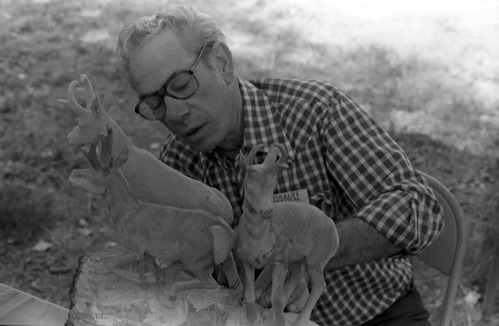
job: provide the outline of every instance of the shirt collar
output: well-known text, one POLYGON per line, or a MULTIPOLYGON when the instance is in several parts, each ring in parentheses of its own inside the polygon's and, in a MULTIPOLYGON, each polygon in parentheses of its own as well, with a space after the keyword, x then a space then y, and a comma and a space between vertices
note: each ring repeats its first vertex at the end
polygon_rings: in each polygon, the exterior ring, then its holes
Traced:
POLYGON ((254 146, 260 143, 264 145, 263 151, 268 152, 269 146, 274 143, 279 143, 284 144, 287 150, 289 159, 293 159, 295 154, 288 138, 284 132, 279 122, 279 115, 277 114, 281 105, 273 106, 266 94, 250 82, 238 78, 242 99, 242 107, 244 134, 243 152, 246 152, 254 146))

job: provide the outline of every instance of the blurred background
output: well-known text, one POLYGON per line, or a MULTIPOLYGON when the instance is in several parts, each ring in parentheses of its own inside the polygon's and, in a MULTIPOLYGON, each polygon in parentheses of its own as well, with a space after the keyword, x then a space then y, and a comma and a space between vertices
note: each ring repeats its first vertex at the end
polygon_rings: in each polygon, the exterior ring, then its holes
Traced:
MULTIPOLYGON (((87 167, 86 161, 76 148, 69 146, 65 137, 76 123, 76 116, 56 100, 65 97, 68 83, 84 72, 90 77, 95 90, 101 94, 108 88, 114 92, 117 108, 112 115, 136 145, 157 154, 165 137, 165 129, 158 124, 143 121, 131 111, 137 97, 120 74, 114 47, 119 30, 128 22, 181 3, 195 6, 215 17, 225 32, 235 60, 237 72, 243 78, 264 77, 286 77, 324 79, 345 90, 401 144, 416 167, 438 178, 454 192, 468 217, 468 243, 462 282, 458 295, 458 304, 470 324, 485 325, 481 318, 481 301, 499 227, 498 205, 499 183, 499 1, 485 0, 422 1, 392 0, 363 1, 309 0, 276 0, 134 1, 0 0, 0 282, 64 306, 69 307, 68 291, 80 255, 116 246, 102 220, 105 215, 102 201, 70 185, 67 178, 71 169, 87 167)), ((424 265, 416 263, 415 272, 427 306, 434 316, 438 316, 441 303, 442 279, 431 273, 424 265)), ((491 325, 499 321, 495 313, 491 325)))

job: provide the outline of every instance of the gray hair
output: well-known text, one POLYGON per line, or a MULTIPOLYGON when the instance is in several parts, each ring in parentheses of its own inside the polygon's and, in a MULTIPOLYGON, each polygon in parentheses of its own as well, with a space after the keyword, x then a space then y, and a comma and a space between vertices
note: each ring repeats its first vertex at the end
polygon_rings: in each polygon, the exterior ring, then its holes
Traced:
MULTIPOLYGON (((211 46, 216 42, 226 44, 225 36, 218 25, 212 17, 196 10, 192 8, 182 7, 176 7, 171 11, 143 17, 136 21, 128 24, 123 28, 119 34, 116 48, 116 52, 121 62, 121 72, 127 78, 129 78, 129 64, 130 56, 154 36, 165 30, 170 30, 176 33, 183 42, 183 45, 186 50, 194 53, 200 50, 203 45, 208 44, 203 57, 205 59, 210 52, 211 46)), ((210 63, 206 60, 202 60, 204 61, 211 67, 210 63)))

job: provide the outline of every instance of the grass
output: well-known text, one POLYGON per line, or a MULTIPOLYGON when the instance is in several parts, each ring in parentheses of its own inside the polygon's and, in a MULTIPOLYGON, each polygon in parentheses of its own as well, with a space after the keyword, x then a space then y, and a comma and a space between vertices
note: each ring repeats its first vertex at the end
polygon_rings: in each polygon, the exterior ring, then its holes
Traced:
MULTIPOLYGON (((332 82, 348 92, 403 145, 417 167, 438 177, 456 194, 471 222, 467 258, 460 295, 461 302, 467 293, 483 293, 493 239, 498 228, 496 210, 497 192, 495 166, 498 151, 499 95, 499 26, 494 15, 499 6, 493 1, 469 2, 423 1, 412 7, 408 1, 347 2, 280 0, 268 2, 254 0, 234 1, 182 1, 196 5, 216 18, 226 33, 235 58, 238 74, 244 78, 274 76, 324 79, 332 82)), ((86 166, 86 162, 76 149, 68 145, 65 136, 76 123, 74 114, 55 101, 64 97, 67 85, 82 73, 87 73, 100 93, 107 87, 114 92, 118 108, 112 115, 137 146, 156 152, 164 138, 164 129, 157 124, 146 123, 130 112, 136 96, 120 75, 117 60, 113 53, 114 41, 124 23, 174 4, 157 1, 124 1, 0 0, 0 41, 3 47, 0 62, 0 216, 0 281, 67 307, 67 292, 78 257, 85 253, 111 245, 111 240, 101 221, 104 214, 101 200, 69 185, 67 177, 72 169, 86 166), (52 247, 43 252, 32 251, 33 246, 40 240, 51 243, 52 247)), ((430 306, 438 306, 439 301, 428 296, 430 306)))

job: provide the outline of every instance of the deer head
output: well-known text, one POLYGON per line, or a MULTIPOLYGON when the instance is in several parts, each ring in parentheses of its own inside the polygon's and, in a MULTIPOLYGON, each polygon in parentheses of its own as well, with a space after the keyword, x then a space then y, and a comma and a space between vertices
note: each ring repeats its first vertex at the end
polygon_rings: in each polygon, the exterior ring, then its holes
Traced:
POLYGON ((269 147, 269 151, 262 164, 254 164, 254 160, 257 153, 263 148, 262 144, 253 147, 246 157, 241 152, 239 156, 239 167, 244 171, 244 179, 243 183, 245 194, 245 200, 248 200, 254 208, 259 210, 263 218, 270 218, 272 214, 273 202, 273 195, 277 182, 277 174, 284 169, 288 167, 286 163, 287 157, 287 152, 285 146, 281 144, 273 144, 269 147))
POLYGON ((96 137, 90 144, 88 152, 81 148, 82 152, 90 163, 93 169, 77 169, 72 171, 70 175, 69 180, 73 185, 82 187, 84 189, 95 194, 102 194, 105 192, 108 182, 108 178, 112 171, 118 169, 121 165, 125 163, 128 157, 127 147, 122 151, 116 160, 113 160, 112 154, 113 134, 112 129, 108 127, 106 131, 107 135, 96 137))
POLYGON ((74 186, 80 187, 92 193, 97 195, 104 194, 106 187, 106 183, 103 177, 98 171, 90 169, 76 169, 71 171, 69 178, 70 183, 74 186))
POLYGON ((67 99, 60 99, 59 102, 68 104, 71 110, 78 115, 78 125, 67 135, 68 143, 79 146, 90 143, 97 137, 101 135, 106 137, 107 131, 107 124, 102 114, 106 114, 114 101, 110 91, 107 92, 102 102, 96 95, 88 78, 85 74, 81 74, 80 81, 73 80, 68 87, 68 92, 67 99), (83 97, 85 104, 85 108, 77 102, 78 97, 83 97))
POLYGON ((82 149, 80 149, 90 163, 93 169, 76 169, 71 171, 69 178, 70 183, 74 186, 78 186, 92 193, 97 194, 103 194, 106 189, 106 185, 105 170, 107 170, 99 158, 97 152, 98 143, 100 140, 100 136, 94 140, 90 144, 88 152, 86 152, 82 149))

